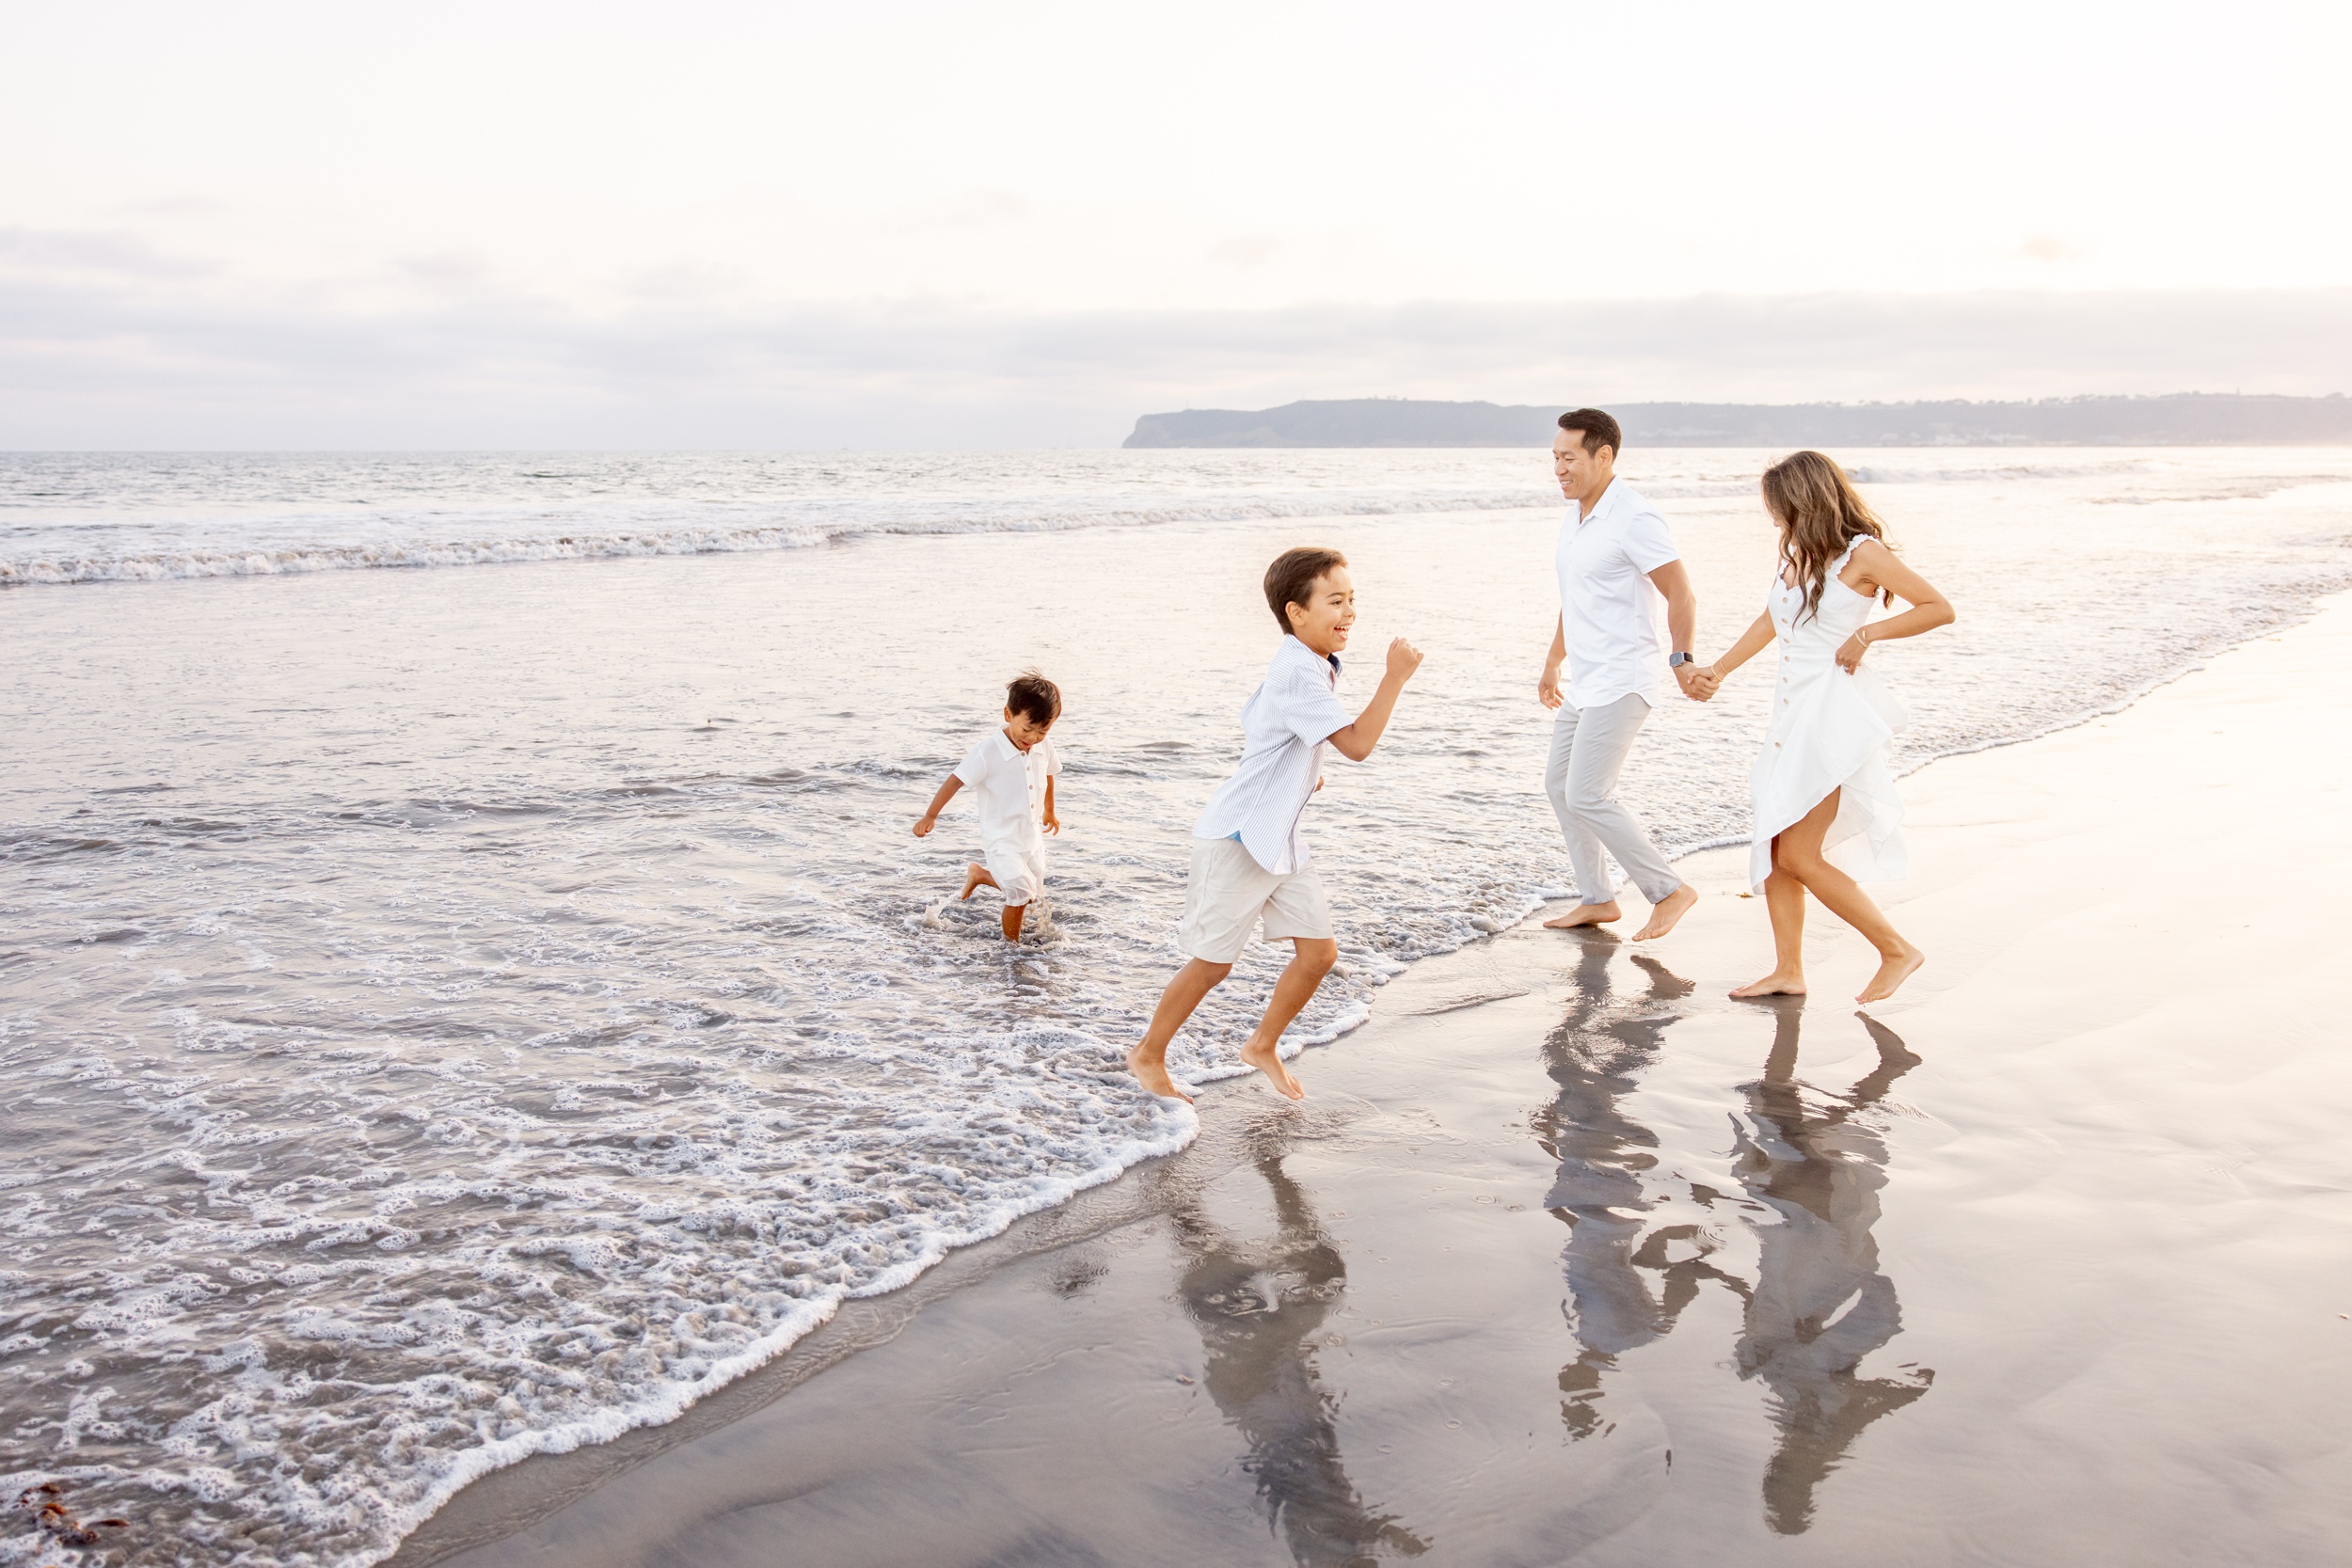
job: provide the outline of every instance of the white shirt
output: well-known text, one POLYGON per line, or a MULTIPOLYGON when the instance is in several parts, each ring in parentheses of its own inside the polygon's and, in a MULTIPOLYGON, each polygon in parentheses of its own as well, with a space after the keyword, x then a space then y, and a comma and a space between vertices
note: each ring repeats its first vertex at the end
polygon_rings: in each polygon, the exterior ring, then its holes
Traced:
POLYGON ((1041 828, 1047 779, 1062 770, 1058 754, 1049 737, 1040 739, 1024 754, 1000 729, 978 740, 953 772, 976 795, 983 847, 1041 851, 1043 841, 1041 828))
POLYGON ((1299 829, 1305 808, 1320 782, 1325 741, 1355 720, 1338 700, 1339 660, 1315 654, 1294 636, 1285 636, 1263 682, 1243 707, 1244 749, 1236 772, 1214 793, 1195 828, 1196 838, 1219 839, 1239 835, 1243 847, 1266 871, 1284 876, 1304 868, 1309 856, 1299 829))
POLYGON ((1565 701, 1579 709, 1604 705, 1634 692, 1655 706, 1664 696, 1667 653, 1659 620, 1664 598, 1646 574, 1679 558, 1662 515, 1622 480, 1613 478, 1586 517, 1571 503, 1555 549, 1564 634, 1570 673, 1565 701))

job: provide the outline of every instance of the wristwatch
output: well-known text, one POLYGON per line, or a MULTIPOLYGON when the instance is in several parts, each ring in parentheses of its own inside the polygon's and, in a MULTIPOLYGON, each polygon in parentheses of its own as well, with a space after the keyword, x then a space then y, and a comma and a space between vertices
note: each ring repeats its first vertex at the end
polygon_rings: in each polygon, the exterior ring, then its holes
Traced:
POLYGON ((1684 665, 1695 663, 1695 656, 1688 652, 1676 651, 1669 655, 1669 669, 1677 669, 1684 665))

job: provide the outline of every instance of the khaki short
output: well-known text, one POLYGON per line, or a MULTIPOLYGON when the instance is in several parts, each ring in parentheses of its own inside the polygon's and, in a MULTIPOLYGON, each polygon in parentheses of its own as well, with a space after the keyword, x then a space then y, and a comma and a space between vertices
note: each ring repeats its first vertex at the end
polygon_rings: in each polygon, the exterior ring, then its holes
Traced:
POLYGON ((1264 940, 1333 938, 1333 925, 1323 887, 1311 868, 1283 876, 1264 870, 1239 842, 1230 839, 1195 839, 1188 879, 1186 905, 1178 935, 1181 949, 1190 958, 1221 964, 1236 962, 1251 940, 1252 928, 1263 920, 1264 940))

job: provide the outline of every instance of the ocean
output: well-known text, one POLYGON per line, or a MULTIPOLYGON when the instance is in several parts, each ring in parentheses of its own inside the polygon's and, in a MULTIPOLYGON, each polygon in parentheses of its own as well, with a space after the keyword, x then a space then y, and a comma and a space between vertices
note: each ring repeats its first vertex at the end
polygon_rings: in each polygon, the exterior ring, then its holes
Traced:
MULTIPOLYGON (((1371 762, 1333 761, 1309 832, 1341 921, 1342 965, 1291 1034, 1294 1046, 1340 1041, 1405 964, 1491 935, 1571 885, 1539 781, 1549 720, 1534 692, 1556 607, 1549 562, 1562 512, 1541 451, 870 454, 0 455, 0 1493, 61 1479, 81 1515, 131 1518, 108 1558, 126 1564, 372 1563, 471 1477, 673 1416, 821 1323, 844 1298, 896 1289, 946 1253, 1188 1141, 1204 1115, 1141 1097, 1119 1067, 1170 971, 1192 818, 1238 750, 1238 715, 1278 638, 1257 579, 1280 548, 1327 543, 1350 555, 1361 605, 1348 691, 1368 696, 1388 637, 1409 634, 1428 657, 1371 762), (1037 940, 1007 947, 990 897, 950 902, 977 843, 965 800, 923 841, 910 825, 1028 666, 1063 686, 1061 816, 1037 940)), ((2029 737, 2108 710, 2352 584, 2352 450, 1877 449, 1845 455, 1909 559, 1958 606, 1955 627, 1870 654, 1913 709, 1901 764, 2029 737)), ((1702 596, 1702 655, 1719 652, 1762 607, 1772 541, 1754 489, 1764 451, 1629 452, 1622 471, 1669 515, 1702 596)), ((1673 850, 1740 840, 1767 681, 1743 671, 1713 705, 1661 707, 1628 769, 1626 794, 1673 850)), ((1227 1077, 1281 955, 1257 947, 1170 1053, 1180 1080, 1227 1077)), ((38 1560, 24 1514, 0 1514, 0 1562, 38 1560)))

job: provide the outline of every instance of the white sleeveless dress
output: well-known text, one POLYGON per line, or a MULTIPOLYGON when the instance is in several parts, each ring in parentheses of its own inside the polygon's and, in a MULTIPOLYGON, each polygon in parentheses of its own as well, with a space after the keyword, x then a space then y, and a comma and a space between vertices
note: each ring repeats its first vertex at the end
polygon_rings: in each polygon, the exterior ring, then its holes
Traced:
POLYGON ((1908 871, 1901 828, 1902 807, 1887 760, 1888 739, 1908 722, 1907 711, 1867 663, 1851 674, 1837 666, 1833 656, 1870 617, 1874 600, 1838 580, 1863 536, 1855 537, 1829 567, 1817 614, 1804 612, 1803 589, 1788 586, 1786 563, 1774 579, 1767 605, 1778 637, 1779 662, 1770 726, 1751 780, 1755 828, 1751 857, 1751 887, 1759 891, 1770 873, 1772 838, 1804 817, 1834 791, 1842 791, 1836 816, 1823 844, 1833 863, 1861 881, 1899 879, 1908 871))

